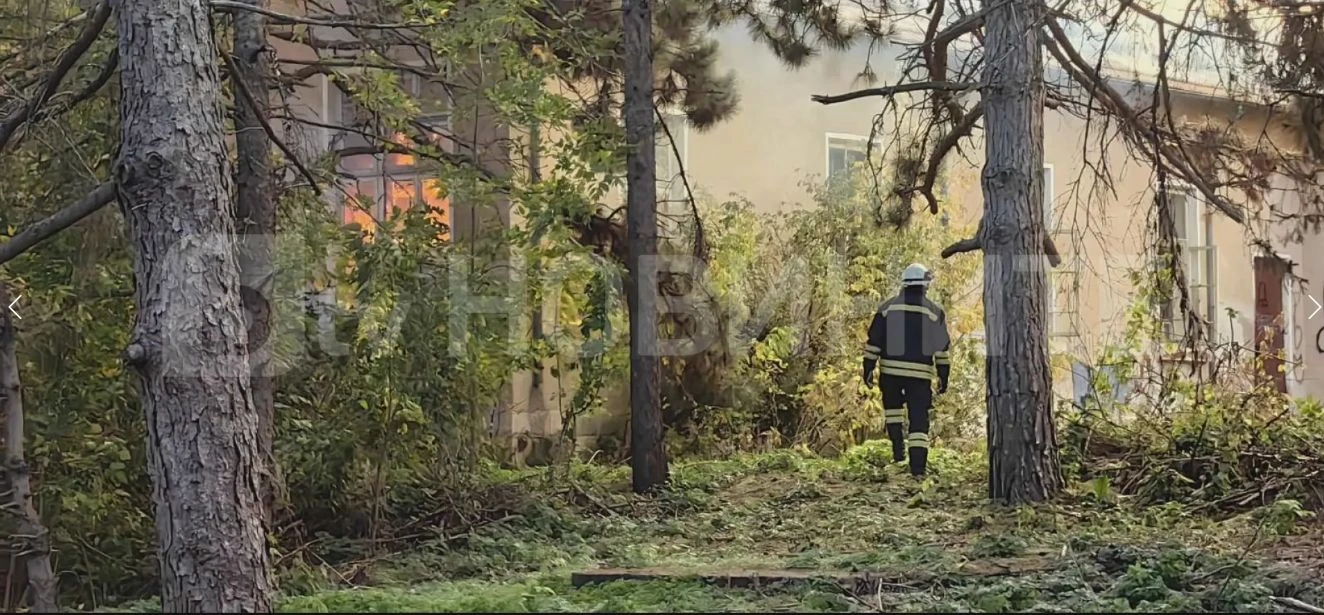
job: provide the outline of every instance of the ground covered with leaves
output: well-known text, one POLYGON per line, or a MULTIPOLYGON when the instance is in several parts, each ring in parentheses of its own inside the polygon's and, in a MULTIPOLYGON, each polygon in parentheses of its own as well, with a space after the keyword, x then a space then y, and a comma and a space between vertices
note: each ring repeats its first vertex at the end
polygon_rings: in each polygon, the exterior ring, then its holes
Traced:
MULTIPOLYGON (((484 496, 484 515, 459 527, 434 527, 408 545, 367 555, 365 544, 322 540, 280 557, 282 612, 744 611, 1148 612, 1269 611, 1275 597, 1293 597, 1318 605, 1324 564, 1324 531, 1310 514, 1290 504, 1270 506, 1222 518, 1194 515, 1184 505, 1140 506, 1088 486, 1043 506, 1008 509, 989 506, 983 499, 982 455, 935 451, 931 478, 919 483, 890 461, 884 444, 867 443, 832 461, 790 451, 731 460, 674 464, 672 490, 652 499, 629 494, 628 469, 584 465, 517 472, 494 471, 493 486, 484 496), (574 587, 572 572, 608 568, 645 568, 660 575, 705 575, 780 570, 800 571, 803 581, 738 588, 715 585, 702 579, 623 580, 574 587), (867 571, 871 589, 845 587, 825 577, 867 571)), ((123 610, 151 611, 152 603, 134 603, 123 610)))

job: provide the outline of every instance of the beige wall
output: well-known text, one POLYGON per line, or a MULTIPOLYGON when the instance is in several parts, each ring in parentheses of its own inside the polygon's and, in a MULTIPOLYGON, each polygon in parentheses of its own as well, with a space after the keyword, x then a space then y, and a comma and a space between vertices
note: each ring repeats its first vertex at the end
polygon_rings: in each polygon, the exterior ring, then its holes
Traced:
POLYGON ((870 60, 882 83, 895 81, 890 54, 861 45, 847 52, 826 52, 800 69, 791 71, 764 47, 752 43, 744 28, 727 28, 715 34, 720 44, 718 70, 735 70, 741 99, 737 114, 707 131, 687 130, 687 173, 706 196, 720 200, 736 195, 750 200, 760 211, 770 211, 809 201, 809 194, 801 183, 812 176, 820 180, 826 175, 828 132, 869 137, 878 99, 865 99, 826 107, 810 100, 811 95, 840 93, 868 86, 855 80, 870 60))
MULTIPOLYGON (((788 71, 769 51, 750 41, 744 30, 734 28, 719 32, 721 69, 736 71, 741 102, 737 115, 706 132, 687 131, 685 168, 699 193, 718 200, 738 196, 751 200, 761 212, 807 203, 809 195, 801 184, 809 175, 821 180, 826 171, 826 137, 829 132, 867 136, 881 107, 881 99, 869 98, 824 107, 809 100, 812 94, 835 94, 866 86, 854 79, 869 60, 883 83, 894 82, 888 48, 869 51, 864 45, 848 52, 826 52, 797 71, 788 71)), ((1074 336, 1054 337, 1052 348, 1090 360, 1107 343, 1121 341, 1126 311, 1134 298, 1127 271, 1144 263, 1157 178, 1148 164, 1130 153, 1116 132, 1051 109, 1044 116, 1045 165, 1051 165, 1059 247, 1072 256, 1080 283, 1074 336), (1094 169, 1106 169, 1111 182, 1095 180, 1094 169)), ((1217 339, 1245 343, 1253 339, 1255 286, 1252 262, 1258 251, 1247 239, 1245 228, 1216 213, 1210 239, 1217 249, 1217 339)), ((1324 361, 1315 350, 1316 321, 1324 325, 1324 316, 1306 320, 1315 305, 1298 290, 1287 312, 1295 321, 1287 341, 1295 361, 1289 375, 1289 391, 1294 394, 1324 396, 1324 361)), ((1281 148, 1291 141, 1278 120, 1212 99, 1178 95, 1173 102, 1176 119, 1219 118, 1236 126, 1252 142, 1273 142, 1281 148)), ((977 181, 983 150, 977 142, 965 150, 971 161, 948 172, 967 174, 963 190, 944 205, 957 220, 976 221, 983 202, 977 181)), ((1284 230, 1269 224, 1276 248, 1297 262, 1296 274, 1314 282, 1308 289, 1320 300, 1324 264, 1305 258, 1304 246, 1284 240, 1284 230)), ((1279 189, 1267 195, 1279 210, 1291 211, 1296 202, 1291 190, 1279 189)), ((1062 395, 1070 394, 1070 374, 1059 372, 1055 388, 1062 395)), ((1324 246, 1317 234, 1309 234, 1305 244, 1324 246)))

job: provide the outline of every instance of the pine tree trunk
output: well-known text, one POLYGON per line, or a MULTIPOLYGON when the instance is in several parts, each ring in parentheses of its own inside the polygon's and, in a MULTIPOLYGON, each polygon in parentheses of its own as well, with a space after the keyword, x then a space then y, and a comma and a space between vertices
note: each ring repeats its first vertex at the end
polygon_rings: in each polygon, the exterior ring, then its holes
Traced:
POLYGON ((121 157, 116 170, 120 201, 135 247, 136 322, 125 359, 138 373, 149 433, 148 448, 160 559, 162 612, 270 612, 272 602, 259 485, 260 459, 257 418, 248 384, 250 375, 234 242, 233 193, 223 137, 218 69, 208 4, 203 0, 118 0, 116 5, 121 67, 121 157))
MULTIPOLYGON (((270 342, 273 277, 273 240, 276 223, 276 209, 273 191, 271 163, 271 142, 261 122, 269 116, 267 92, 270 71, 266 48, 266 17, 256 12, 237 11, 234 18, 235 85, 237 166, 236 180, 237 190, 236 224, 240 235, 239 263, 243 306, 247 316, 247 335, 250 365, 252 371, 251 390, 258 421, 258 438, 260 457, 263 465, 262 500, 268 523, 273 522, 276 495, 280 488, 280 472, 274 456, 274 386, 270 372, 271 350, 270 342)), ((257 8, 266 8, 264 0, 247 0, 257 8)))
POLYGON ((57 602, 58 586, 51 564, 49 531, 42 523, 32 500, 30 469, 25 458, 25 421, 16 348, 16 332, 9 307, 11 299, 8 289, 0 285, 0 389, 4 396, 3 403, 5 434, 5 447, 4 482, 10 494, 10 501, 4 506, 16 517, 17 542, 25 554, 20 557, 25 569, 29 593, 28 601, 34 612, 54 613, 59 611, 57 602))
POLYGON ((660 360, 658 349, 658 306, 656 266, 657 240, 652 51, 650 0, 623 0, 624 116, 626 139, 631 146, 627 155, 627 213, 629 288, 627 295, 630 321, 630 354, 631 452, 634 491, 641 494, 665 485, 668 473, 660 402, 660 360))
POLYGON ((989 494, 992 500, 1007 503, 1042 501, 1063 487, 1051 406, 1051 378, 1046 341, 1046 292, 1042 171, 1044 83, 1039 28, 1043 7, 1040 0, 985 1, 985 83, 983 95, 987 155, 981 182, 986 205, 980 237, 984 255, 984 296, 987 351, 989 494))

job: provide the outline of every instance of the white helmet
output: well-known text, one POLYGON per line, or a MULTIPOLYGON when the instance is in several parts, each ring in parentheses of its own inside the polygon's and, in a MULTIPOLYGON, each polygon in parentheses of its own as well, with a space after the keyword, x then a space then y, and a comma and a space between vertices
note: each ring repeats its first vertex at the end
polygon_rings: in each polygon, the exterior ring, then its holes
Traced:
POLYGON ((933 279, 933 274, 923 265, 918 263, 914 263, 906 267, 902 275, 902 287, 916 286, 928 287, 933 279))

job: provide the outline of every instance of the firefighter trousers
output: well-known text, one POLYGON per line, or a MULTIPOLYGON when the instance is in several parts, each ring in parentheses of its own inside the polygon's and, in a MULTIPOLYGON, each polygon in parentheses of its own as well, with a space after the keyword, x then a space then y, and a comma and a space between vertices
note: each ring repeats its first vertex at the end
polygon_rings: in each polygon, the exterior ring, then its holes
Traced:
POLYGON ((879 382, 885 414, 886 429, 892 445, 894 461, 899 462, 906 460, 908 447, 911 473, 919 477, 925 474, 929 447, 930 412, 933 399, 932 382, 928 379, 882 374, 879 382))

